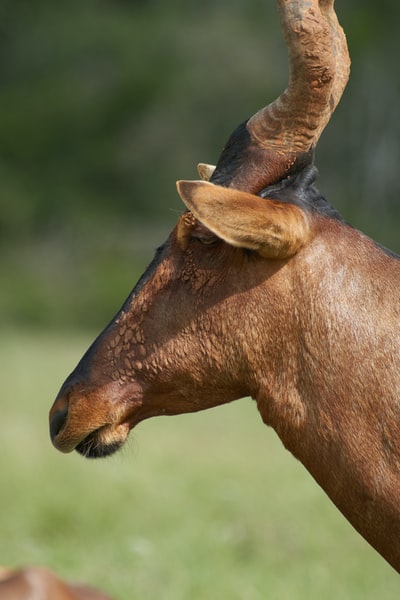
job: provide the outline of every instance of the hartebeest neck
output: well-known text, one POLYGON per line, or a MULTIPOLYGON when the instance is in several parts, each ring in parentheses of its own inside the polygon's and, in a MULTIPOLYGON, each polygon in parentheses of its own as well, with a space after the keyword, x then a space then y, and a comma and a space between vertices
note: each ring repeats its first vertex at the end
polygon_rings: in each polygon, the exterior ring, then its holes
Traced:
POLYGON ((335 239, 335 254, 331 259, 326 247, 321 261, 316 260, 322 241, 297 258, 293 274, 285 275, 292 301, 290 312, 285 305, 280 320, 275 321, 269 349, 265 349, 272 369, 265 370, 265 363, 260 362, 256 376, 259 385, 255 397, 263 420, 277 431, 284 445, 300 460, 356 529, 399 571, 400 565, 400 395, 397 373, 400 355, 398 332, 400 321, 400 294, 395 282, 400 282, 400 261, 390 257, 359 233, 348 227, 346 240, 335 239), (340 245, 347 256, 350 248, 354 253, 353 261, 340 260, 340 245))

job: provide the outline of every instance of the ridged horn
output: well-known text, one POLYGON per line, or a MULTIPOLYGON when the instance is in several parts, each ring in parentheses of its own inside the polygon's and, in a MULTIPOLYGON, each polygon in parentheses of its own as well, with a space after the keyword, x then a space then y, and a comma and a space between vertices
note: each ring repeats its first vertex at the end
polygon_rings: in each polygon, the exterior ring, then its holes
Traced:
POLYGON ((313 151, 324 128, 328 122, 340 99, 349 77, 350 63, 345 35, 337 19, 334 9, 334 0, 277 0, 279 14, 289 54, 289 83, 287 89, 272 103, 260 110, 233 133, 223 151, 211 179, 213 183, 257 193, 265 187, 289 175, 294 166, 311 162, 313 151))
POLYGON ((207 181, 209 181, 214 172, 216 167, 213 165, 208 164, 204 163, 198 163, 197 168, 198 173, 202 180, 207 181))

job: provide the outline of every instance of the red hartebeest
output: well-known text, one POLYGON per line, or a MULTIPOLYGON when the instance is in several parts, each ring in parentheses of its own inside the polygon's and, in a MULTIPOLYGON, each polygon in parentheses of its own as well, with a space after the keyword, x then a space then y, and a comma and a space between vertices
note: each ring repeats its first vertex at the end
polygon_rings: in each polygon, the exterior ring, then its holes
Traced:
POLYGON ((283 443, 305 466, 355 528, 395 569, 400 570, 400 340, 397 331, 400 325, 400 259, 344 222, 314 185, 313 150, 347 83, 349 64, 346 41, 333 9, 333 0, 277 0, 290 58, 290 78, 288 88, 275 102, 258 112, 232 134, 215 169, 201 166, 199 175, 211 181, 178 182, 178 189, 187 209, 114 320, 99 336, 63 385, 49 416, 53 444, 64 453, 75 449, 87 456, 104 456, 121 447, 132 427, 148 417, 201 410, 249 395, 255 400, 264 422, 275 429, 283 443))
POLYGON ((86 585, 67 583, 58 578, 53 572, 46 568, 40 567, 32 567, 15 570, 7 569, 0 567, 0 600, 113 600, 109 596, 86 585))

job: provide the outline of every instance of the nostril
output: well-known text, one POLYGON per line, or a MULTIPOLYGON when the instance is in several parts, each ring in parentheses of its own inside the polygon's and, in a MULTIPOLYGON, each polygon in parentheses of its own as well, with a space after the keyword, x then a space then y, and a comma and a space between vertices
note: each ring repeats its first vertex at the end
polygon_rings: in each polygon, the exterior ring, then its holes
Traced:
POLYGON ((68 412, 68 408, 64 407, 53 414, 50 420, 50 436, 53 441, 65 424, 67 418, 68 412))

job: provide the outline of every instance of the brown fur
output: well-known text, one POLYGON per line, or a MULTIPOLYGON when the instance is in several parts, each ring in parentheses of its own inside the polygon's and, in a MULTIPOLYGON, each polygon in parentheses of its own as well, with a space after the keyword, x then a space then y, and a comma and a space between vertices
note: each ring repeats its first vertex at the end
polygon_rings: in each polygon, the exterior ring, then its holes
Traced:
POLYGON ((69 584, 62 581, 54 574, 49 570, 42 567, 31 567, 18 570, 12 570, 0 568, 0 600, 111 600, 110 597, 98 591, 93 588, 77 584, 69 584))

